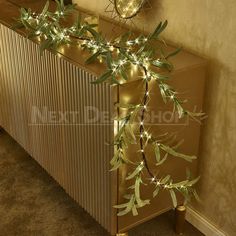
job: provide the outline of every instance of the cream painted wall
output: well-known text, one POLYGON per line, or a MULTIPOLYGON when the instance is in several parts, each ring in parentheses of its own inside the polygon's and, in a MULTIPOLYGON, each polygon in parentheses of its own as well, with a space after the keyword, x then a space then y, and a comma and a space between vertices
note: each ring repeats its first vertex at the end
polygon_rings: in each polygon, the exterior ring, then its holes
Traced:
MULTIPOLYGON (((235 16, 236 10, 236 0, 227 0, 223 1, 217 0, 150 0, 154 9, 138 18, 137 26, 151 31, 159 21, 168 19, 169 25, 165 33, 165 38, 176 44, 181 45, 190 50, 196 54, 206 57, 209 61, 209 71, 207 81, 205 100, 205 110, 209 116, 207 121, 203 128, 201 144, 200 162, 201 178, 199 185, 199 192, 204 204, 193 204, 195 208, 218 227, 232 236, 236 234, 236 20, 235 16)), ((105 7, 108 3, 108 0, 74 0, 82 7, 103 14, 105 7)))

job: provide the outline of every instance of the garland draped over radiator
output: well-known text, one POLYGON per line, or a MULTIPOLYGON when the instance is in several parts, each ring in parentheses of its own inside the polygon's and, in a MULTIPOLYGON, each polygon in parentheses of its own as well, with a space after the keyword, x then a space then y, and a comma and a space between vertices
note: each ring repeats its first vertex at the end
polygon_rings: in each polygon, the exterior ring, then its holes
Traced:
POLYGON ((193 179, 187 170, 186 180, 174 183, 170 175, 164 176, 156 176, 154 170, 150 166, 145 149, 149 146, 153 148, 153 155, 156 161, 156 168, 163 164, 169 156, 180 158, 190 162, 197 158, 194 156, 186 155, 178 152, 177 148, 181 145, 182 141, 170 145, 173 136, 166 134, 152 135, 150 129, 145 129, 145 118, 150 98, 149 84, 153 79, 159 88, 160 92, 165 103, 173 103, 174 112, 177 111, 179 118, 187 116, 199 121, 204 113, 196 113, 186 110, 183 105, 186 103, 178 98, 178 93, 170 86, 167 83, 170 73, 173 69, 173 65, 169 62, 169 58, 174 56, 181 50, 179 49, 167 55, 163 53, 163 49, 164 42, 160 39, 160 35, 167 26, 167 21, 159 24, 153 32, 147 36, 143 35, 136 36, 131 33, 126 33, 115 39, 108 41, 99 33, 94 28, 98 25, 90 24, 78 17, 75 23, 68 27, 63 26, 63 21, 74 9, 74 5, 65 6, 63 1, 56 1, 58 7, 54 12, 48 11, 49 3, 48 1, 41 13, 35 13, 30 10, 22 8, 17 27, 25 27, 28 31, 28 37, 40 37, 41 45, 41 50, 50 49, 56 50, 58 46, 68 44, 75 44, 90 52, 91 56, 87 59, 86 63, 91 63, 95 61, 103 61, 106 65, 106 71, 93 83, 98 84, 104 82, 109 82, 113 85, 117 86, 131 79, 128 74, 133 66, 137 67, 141 74, 144 85, 144 89, 140 104, 117 104, 118 108, 126 109, 126 114, 116 118, 119 125, 119 129, 114 139, 115 154, 111 161, 112 171, 116 170, 124 165, 133 165, 133 172, 128 174, 127 180, 133 181, 133 185, 129 187, 129 194, 124 196, 127 202, 113 207, 120 209, 117 215, 121 216, 130 212, 134 215, 138 214, 137 209, 151 203, 149 199, 141 200, 140 186, 143 184, 149 184, 153 185, 153 198, 158 195, 159 190, 163 189, 169 192, 175 208, 177 204, 176 191, 184 195, 186 201, 190 200, 193 195, 198 200, 198 196, 193 186, 200 177, 193 179), (125 150, 132 144, 139 144, 139 149, 140 161, 137 163, 132 162, 125 154, 125 150), (139 117, 139 125, 133 125, 133 124, 139 117), (144 173, 146 173, 150 176, 144 180, 144 173), (156 43, 159 47, 153 47, 156 43))

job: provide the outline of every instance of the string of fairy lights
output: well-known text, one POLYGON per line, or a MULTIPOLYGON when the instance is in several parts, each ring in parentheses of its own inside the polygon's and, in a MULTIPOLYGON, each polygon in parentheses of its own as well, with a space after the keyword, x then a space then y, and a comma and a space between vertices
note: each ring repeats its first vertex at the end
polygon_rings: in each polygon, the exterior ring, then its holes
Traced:
POLYGON ((134 66, 138 67, 142 72, 142 76, 144 87, 144 91, 141 104, 126 104, 128 107, 125 117, 118 117, 119 129, 114 139, 114 146, 117 148, 115 154, 111 161, 112 170, 116 170, 124 165, 135 165, 135 170, 126 177, 127 181, 134 179, 134 192, 128 198, 129 202, 119 205, 113 206, 121 210, 117 214, 121 216, 132 211, 133 215, 138 215, 137 208, 142 207, 150 203, 150 200, 142 200, 140 197, 140 186, 143 182, 142 177, 145 169, 149 176, 148 181, 154 185, 153 197, 156 197, 161 188, 169 190, 174 206, 177 205, 175 191, 181 192, 187 200, 192 195, 196 198, 198 198, 196 191, 192 187, 199 179, 191 179, 187 175, 187 179, 178 183, 174 183, 170 176, 158 177, 154 174, 152 169, 149 165, 145 150, 148 144, 153 146, 155 154, 157 167, 165 162, 168 155, 179 157, 189 161, 193 161, 196 157, 179 153, 175 150, 178 145, 174 148, 164 144, 164 141, 159 138, 155 138, 149 131, 145 129, 145 119, 150 99, 150 92, 149 85, 150 81, 155 80, 160 89, 161 94, 165 102, 169 101, 173 102, 174 106, 177 110, 180 118, 187 115, 194 118, 202 116, 202 113, 193 113, 186 110, 182 107, 183 102, 178 98, 175 90, 165 83, 166 77, 152 70, 153 66, 168 72, 173 68, 167 59, 171 56, 174 56, 178 51, 163 57, 155 58, 151 51, 147 50, 146 46, 150 46, 149 41, 158 40, 160 33, 166 28, 166 23, 160 23, 152 34, 145 36, 141 35, 135 38, 117 38, 112 41, 108 41, 100 34, 93 29, 96 26, 83 21, 78 18, 74 25, 70 27, 61 26, 59 22, 72 11, 72 6, 66 6, 61 2, 57 1, 57 8, 55 12, 48 11, 48 2, 41 13, 33 13, 29 10, 21 9, 21 16, 19 20, 20 25, 28 29, 32 37, 37 37, 41 39, 41 49, 53 48, 54 49, 61 45, 70 44, 76 44, 81 48, 88 50, 92 55, 87 59, 87 63, 91 63, 95 61, 100 61, 107 64, 107 70, 93 83, 96 84, 109 81, 112 84, 119 85, 126 82, 129 78, 127 71, 134 66), (140 162, 135 163, 131 162, 125 155, 125 151, 129 146, 137 142, 137 138, 139 143, 140 162), (141 118, 138 127, 138 136, 131 127, 131 123, 138 115, 141 118), (165 152, 165 156, 161 159, 161 151, 165 152))

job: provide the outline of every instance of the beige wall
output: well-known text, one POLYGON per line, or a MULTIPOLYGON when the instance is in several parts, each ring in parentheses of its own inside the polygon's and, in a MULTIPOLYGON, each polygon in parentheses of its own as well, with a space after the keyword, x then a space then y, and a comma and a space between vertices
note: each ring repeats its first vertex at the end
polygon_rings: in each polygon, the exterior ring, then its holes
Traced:
MULTIPOLYGON (((224 231, 231 235, 235 235, 236 231, 236 99, 236 21, 235 17, 236 7, 236 0, 230 0, 222 1, 216 0, 151 0, 153 8, 148 14, 144 14, 138 19, 139 23, 139 27, 152 30, 159 21, 167 19, 170 23, 165 33, 165 38, 176 44, 181 45, 199 55, 206 57, 209 61, 209 71, 207 81, 205 101, 205 110, 209 117, 203 128, 200 158, 201 181, 199 185, 199 189, 200 195, 203 201, 203 205, 194 204, 194 207, 213 223, 224 231)), ((78 5, 85 8, 104 14, 104 10, 108 0, 78 0, 78 5)))

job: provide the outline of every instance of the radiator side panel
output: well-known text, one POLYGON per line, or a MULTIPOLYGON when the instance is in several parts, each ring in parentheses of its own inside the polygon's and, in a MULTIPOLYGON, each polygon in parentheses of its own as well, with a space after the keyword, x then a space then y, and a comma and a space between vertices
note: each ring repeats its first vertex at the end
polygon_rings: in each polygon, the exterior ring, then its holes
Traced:
POLYGON ((0 24, 0 64, 1 68, 0 75, 0 125, 57 181, 68 193, 72 197, 104 227, 111 232, 112 228, 111 176, 109 170, 109 161, 114 151, 112 145, 107 145, 113 138, 113 126, 111 119, 113 112, 113 94, 109 85, 91 85, 91 81, 96 80, 95 76, 48 52, 40 53, 38 45, 26 39, 4 26, 0 24))

